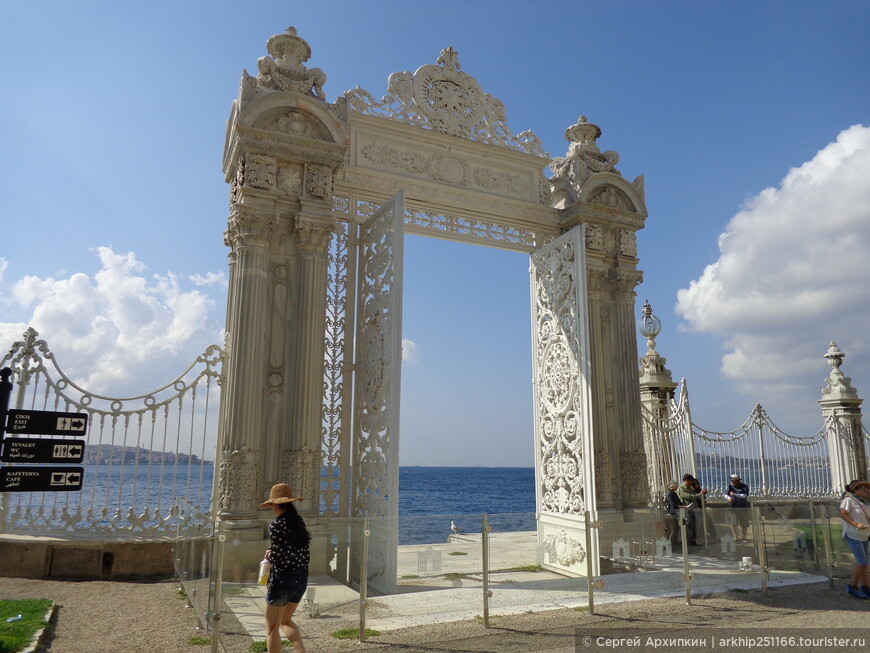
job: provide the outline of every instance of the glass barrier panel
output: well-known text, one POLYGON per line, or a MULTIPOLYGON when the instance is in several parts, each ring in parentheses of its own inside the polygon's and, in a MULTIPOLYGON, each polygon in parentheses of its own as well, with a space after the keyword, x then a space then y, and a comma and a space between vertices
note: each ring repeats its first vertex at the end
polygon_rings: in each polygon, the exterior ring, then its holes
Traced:
POLYGON ((790 501, 778 503, 767 503, 759 505, 765 557, 772 581, 787 583, 804 581, 806 575, 819 576, 827 576, 828 571, 824 564, 825 559, 823 534, 810 501, 790 501), (813 538, 813 530, 818 531, 813 538), (823 546, 820 552, 819 545, 823 546))
POLYGON ((660 596, 678 596, 684 592, 683 575, 682 541, 678 520, 662 511, 651 509, 638 509, 623 511, 599 511, 595 522, 600 526, 591 533, 599 532, 600 574, 593 588, 595 604, 660 596))
MULTIPOLYGON (((571 605, 580 606, 584 603, 586 585, 584 579, 578 577, 576 572, 571 575, 544 565, 546 552, 538 535, 536 513, 508 513, 486 515, 490 530, 488 534, 488 589, 491 594, 488 603, 488 612, 491 626, 498 626, 498 618, 530 611, 541 611, 571 605)), ((585 567, 583 560, 585 548, 567 547, 563 550, 559 547, 563 562, 568 563, 567 557, 573 558, 572 565, 585 567)))
POLYGON ((380 631, 416 625, 474 618, 482 613, 482 582, 481 515, 448 514, 370 519, 368 540, 366 626, 380 631))
MULTIPOLYGON (((362 519, 307 517, 304 522, 311 538, 308 586, 293 618, 304 633, 355 626, 359 618, 358 555, 351 549, 362 540, 362 519)), ((226 650, 247 650, 251 640, 262 641, 266 638, 265 612, 266 585, 259 584, 259 567, 270 544, 268 532, 272 519, 260 519, 258 527, 235 535, 228 531, 222 546, 220 599, 218 604, 214 586, 212 608, 220 613, 220 639, 226 650)))
POLYGON ((843 522, 839 516, 839 500, 832 500, 828 502, 817 502, 814 513, 817 517, 816 530, 813 534, 820 540, 819 551, 820 562, 824 571, 822 575, 830 575, 834 578, 849 579, 855 563, 855 559, 843 538, 843 522))
POLYGON ((188 525, 179 525, 176 536, 174 566, 188 605, 194 609, 198 619, 203 628, 207 628, 209 607, 211 564, 213 533, 211 522, 188 525))

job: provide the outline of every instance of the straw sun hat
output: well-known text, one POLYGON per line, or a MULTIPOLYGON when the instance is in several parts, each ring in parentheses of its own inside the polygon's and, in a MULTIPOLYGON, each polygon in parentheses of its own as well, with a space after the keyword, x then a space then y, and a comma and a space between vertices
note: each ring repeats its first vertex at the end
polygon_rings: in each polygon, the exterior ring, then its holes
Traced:
POLYGON ((271 507, 269 506, 304 500, 302 497, 294 497, 291 487, 283 482, 272 486, 269 499, 260 505, 261 508, 271 507))

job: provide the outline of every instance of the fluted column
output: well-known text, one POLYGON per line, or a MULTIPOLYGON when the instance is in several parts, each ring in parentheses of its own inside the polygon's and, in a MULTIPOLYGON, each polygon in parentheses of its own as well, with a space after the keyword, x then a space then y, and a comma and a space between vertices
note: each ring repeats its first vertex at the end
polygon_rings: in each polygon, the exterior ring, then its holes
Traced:
POLYGON ((287 423, 288 428, 283 445, 283 463, 285 478, 307 499, 299 505, 302 511, 316 513, 319 509, 320 456, 323 424, 323 397, 327 284, 327 250, 334 225, 333 219, 322 215, 316 217, 298 215, 295 224, 296 245, 295 268, 295 305, 292 312, 296 317, 288 348, 291 384, 287 423))
POLYGON ((227 322, 228 357, 224 391, 222 440, 220 446, 219 512, 222 519, 235 522, 254 519, 257 511, 256 497, 261 455, 260 440, 262 435, 263 391, 266 384, 266 342, 263 336, 268 327, 270 278, 269 263, 269 244, 273 228, 273 220, 270 214, 235 206, 230 216, 225 238, 231 250, 231 272, 227 322))

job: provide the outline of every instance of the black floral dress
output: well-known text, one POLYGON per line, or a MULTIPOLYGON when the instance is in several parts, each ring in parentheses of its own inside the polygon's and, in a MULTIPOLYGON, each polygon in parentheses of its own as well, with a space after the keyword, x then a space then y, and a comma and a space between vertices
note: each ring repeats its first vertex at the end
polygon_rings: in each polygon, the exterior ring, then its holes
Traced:
POLYGON ((310 550, 307 542, 303 545, 293 544, 293 531, 286 514, 280 514, 269 527, 271 543, 269 559, 273 565, 267 585, 266 602, 272 605, 283 606, 292 603, 299 603, 307 587, 310 550))

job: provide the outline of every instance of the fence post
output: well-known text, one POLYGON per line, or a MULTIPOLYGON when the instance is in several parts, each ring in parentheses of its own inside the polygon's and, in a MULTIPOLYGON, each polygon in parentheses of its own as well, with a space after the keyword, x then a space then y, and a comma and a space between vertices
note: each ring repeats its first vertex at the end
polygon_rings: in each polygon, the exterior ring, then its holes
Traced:
POLYGON ((819 401, 827 429, 828 444, 833 490, 837 492, 853 479, 866 480, 868 471, 868 457, 862 425, 862 418, 860 406, 863 400, 858 395, 849 378, 839 369, 845 356, 833 340, 825 356, 832 368, 822 391, 822 397, 819 401))
POLYGON ((591 553, 591 529, 593 526, 590 516, 591 512, 587 510, 584 513, 587 572, 588 609, 590 615, 595 615, 594 600, 594 562, 591 553))
POLYGON ((485 512, 482 516, 481 538, 482 548, 483 609, 484 628, 489 628, 489 599, 492 594, 489 589, 489 533, 491 528, 488 522, 488 516, 485 512))
POLYGON ((685 588, 686 605, 691 605, 691 585, 692 575, 690 572, 688 553, 689 544, 687 524, 688 520, 688 509, 684 508, 679 508, 680 518, 680 526, 684 572, 684 577, 683 577, 685 588))
POLYGON ((367 586, 367 573, 368 539, 370 534, 369 521, 368 517, 363 519, 362 542, 362 549, 360 562, 359 621, 359 633, 358 642, 365 642, 366 616, 367 586))

